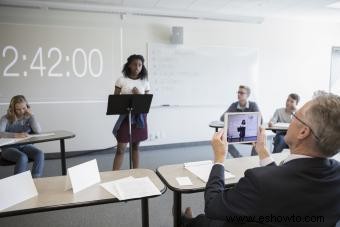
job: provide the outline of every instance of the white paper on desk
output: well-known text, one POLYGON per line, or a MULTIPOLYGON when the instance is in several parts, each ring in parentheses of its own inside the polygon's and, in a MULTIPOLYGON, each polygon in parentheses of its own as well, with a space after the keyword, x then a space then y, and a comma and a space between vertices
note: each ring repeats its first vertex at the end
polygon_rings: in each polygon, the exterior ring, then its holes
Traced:
MULTIPOLYGON (((213 166, 213 162, 210 160, 206 161, 194 162, 188 163, 184 163, 184 165, 185 169, 186 169, 198 177, 204 182, 208 182, 209 177, 211 170, 213 166)), ((234 176, 232 173, 225 171, 225 179, 228 179, 235 178, 235 174, 234 176)))
POLYGON ((126 200, 130 199, 146 197, 156 195, 160 195, 161 193, 157 187, 152 182, 149 177, 144 177, 140 178, 135 178, 131 180, 123 181, 119 182, 116 186, 117 191, 121 198, 121 200, 126 200))
POLYGON ((73 167, 67 169, 67 174, 65 186, 65 190, 68 190, 72 188, 74 194, 75 193, 76 193, 91 186, 100 182, 100 177, 97 163, 96 158, 92 160, 73 167))
POLYGON ((27 138, 0 138, 0 146, 3 146, 18 142, 27 138))
POLYGON ((13 138, 0 138, 0 146, 2 146, 10 144, 15 142, 17 141, 13 138))
POLYGON ((189 177, 176 177, 176 180, 180 186, 184 186, 193 185, 193 184, 190 179, 189 177))
POLYGON ((276 123, 272 126, 275 128, 279 128, 288 129, 288 128, 290 124, 289 123, 285 123, 280 122, 276 123))
POLYGON ((37 196, 38 194, 36 187, 33 181, 32 176, 30 171, 27 171, 22 173, 2 179, 0 181, 0 211, 7 208, 24 201, 33 197, 37 196))
POLYGON ((108 182, 107 182, 100 184, 105 190, 112 194, 117 198, 120 200, 122 200, 122 199, 118 192, 116 188, 116 184, 120 184, 118 183, 125 181, 130 181, 134 179, 134 177, 130 176, 128 177, 127 177, 112 181, 108 182))
POLYGON ((36 138, 42 137, 53 136, 56 134, 54 133, 43 133, 41 134, 31 134, 27 137, 30 138, 31 138, 38 137, 36 138))

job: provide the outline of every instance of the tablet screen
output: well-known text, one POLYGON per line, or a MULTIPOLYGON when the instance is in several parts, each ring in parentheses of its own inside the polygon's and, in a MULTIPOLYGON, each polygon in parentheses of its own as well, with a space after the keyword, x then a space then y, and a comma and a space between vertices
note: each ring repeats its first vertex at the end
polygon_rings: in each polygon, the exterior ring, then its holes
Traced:
POLYGON ((258 112, 243 112, 241 113, 226 113, 225 116, 225 126, 226 138, 228 143, 243 143, 256 142, 257 138, 258 131, 260 126, 260 113, 258 112))

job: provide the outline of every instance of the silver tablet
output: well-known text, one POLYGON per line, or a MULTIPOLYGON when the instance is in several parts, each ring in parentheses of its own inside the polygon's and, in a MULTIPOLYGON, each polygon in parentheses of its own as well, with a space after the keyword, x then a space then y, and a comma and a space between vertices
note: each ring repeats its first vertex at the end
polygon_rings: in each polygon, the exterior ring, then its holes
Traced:
POLYGON ((258 131, 261 124, 261 114, 258 112, 237 112, 233 113, 226 113, 224 117, 224 121, 225 123, 224 127, 228 144, 235 143, 245 143, 256 142, 257 138, 258 131))

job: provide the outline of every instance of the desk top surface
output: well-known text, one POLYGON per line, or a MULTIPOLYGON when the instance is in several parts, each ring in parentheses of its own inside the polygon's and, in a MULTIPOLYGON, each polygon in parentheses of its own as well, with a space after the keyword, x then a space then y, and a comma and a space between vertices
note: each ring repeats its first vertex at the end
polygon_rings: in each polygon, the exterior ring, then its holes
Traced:
MULTIPOLYGON (((75 194, 70 190, 66 191, 64 190, 65 186, 66 176, 58 176, 54 177, 50 177, 33 179, 39 195, 4 210, 0 213, 0 217, 5 216, 9 216, 30 213, 70 208, 108 203, 114 203, 120 201, 100 186, 100 183, 94 185, 75 194)), ((166 189, 165 185, 163 184, 154 171, 147 169, 130 169, 132 170, 127 170, 100 172, 101 182, 102 183, 130 176, 137 178, 142 177, 149 177, 150 179, 161 192, 164 193, 166 189)))
POLYGON ((209 123, 209 127, 216 128, 224 128, 224 122, 220 121, 213 121, 209 123))
MULTIPOLYGON (((184 193, 192 193, 202 191, 205 189, 206 184, 200 179, 189 171, 185 169, 183 164, 177 164, 173 165, 160 166, 157 170, 158 175, 162 178, 165 183, 170 190, 179 192, 184 193), (176 179, 178 177, 189 177, 193 185, 187 186, 183 186, 179 185, 176 179)), ((258 156, 248 156, 250 157, 245 157, 229 159, 226 159, 224 165, 226 170, 227 170, 237 177, 225 180, 226 186, 231 186, 235 184, 244 176, 244 172, 248 169, 260 166, 258 156)), ((289 149, 285 152, 270 155, 275 161, 278 164, 283 160, 288 157, 289 153, 289 149)), ((333 158, 340 161, 340 153, 333 158)))
POLYGON ((63 130, 58 130, 54 131, 44 132, 42 134, 48 133, 52 133, 55 135, 51 135, 40 137, 34 137, 21 140, 17 142, 5 145, 0 147, 6 147, 16 145, 21 145, 37 143, 41 143, 51 141, 74 138, 75 136, 75 134, 71 132, 63 130))

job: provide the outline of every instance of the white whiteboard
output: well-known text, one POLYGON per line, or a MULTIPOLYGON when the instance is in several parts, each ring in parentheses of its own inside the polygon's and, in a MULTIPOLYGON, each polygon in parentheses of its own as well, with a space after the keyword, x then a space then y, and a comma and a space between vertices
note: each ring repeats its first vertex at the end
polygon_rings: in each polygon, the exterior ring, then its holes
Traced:
POLYGON ((330 87, 330 92, 340 95, 340 47, 334 47, 332 50, 331 70, 330 87))
MULTIPOLYGON (((196 47, 181 45, 154 44, 148 44, 148 61, 149 79, 152 87, 151 89, 154 95, 153 106, 158 105, 193 105, 197 106, 216 105, 228 105, 235 100, 237 96, 236 91, 240 84, 247 85, 255 90, 257 76, 258 74, 258 49, 252 48, 209 47, 209 46, 196 47)), ((257 96, 252 96, 253 101, 257 96)))

